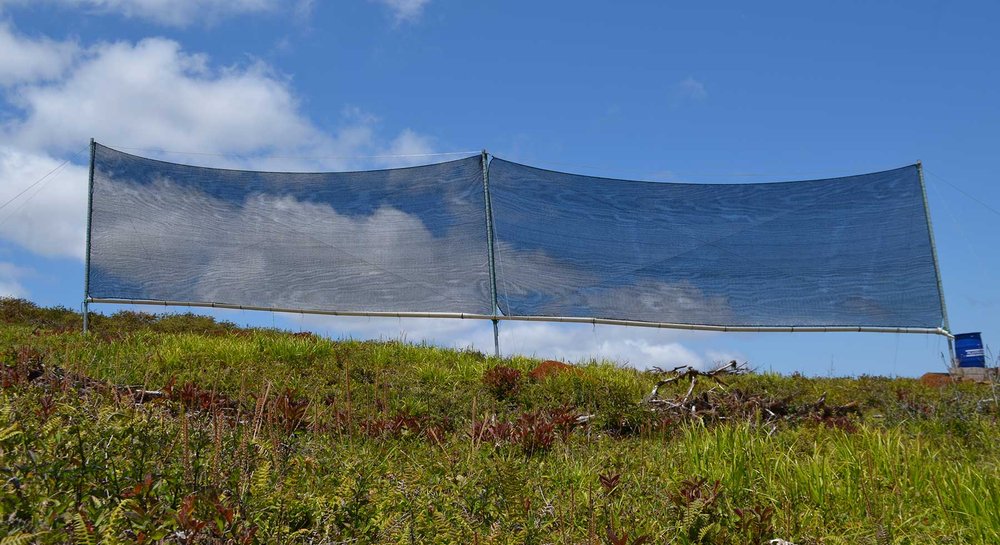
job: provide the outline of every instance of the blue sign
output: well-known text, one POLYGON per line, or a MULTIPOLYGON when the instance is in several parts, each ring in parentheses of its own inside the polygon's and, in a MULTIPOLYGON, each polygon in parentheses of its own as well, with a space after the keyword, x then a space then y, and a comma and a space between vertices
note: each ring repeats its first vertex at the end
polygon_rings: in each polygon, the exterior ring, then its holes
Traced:
POLYGON ((956 334, 954 338, 954 343, 956 355, 959 362, 959 367, 985 367, 985 355, 980 332, 956 334))

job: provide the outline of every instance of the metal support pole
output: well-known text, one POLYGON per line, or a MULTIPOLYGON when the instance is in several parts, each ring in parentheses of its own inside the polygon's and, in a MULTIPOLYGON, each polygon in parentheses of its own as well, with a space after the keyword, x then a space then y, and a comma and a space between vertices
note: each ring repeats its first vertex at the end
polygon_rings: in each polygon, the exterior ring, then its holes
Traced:
POLYGON ((500 358, 499 335, 499 319, 493 319, 492 322, 494 335, 495 349, 495 357, 500 358))
POLYGON ((95 166, 96 144, 95 140, 91 137, 90 142, 90 162, 89 167, 88 190, 87 220, 86 233, 85 279, 84 285, 83 316, 83 334, 88 333, 89 327, 89 302, 90 298, 89 291, 90 276, 91 254, 91 237, 92 215, 95 166))
POLYGON ((487 233, 488 261, 488 266, 490 281, 492 320, 494 334, 495 356, 500 358, 498 307, 496 277, 493 217, 489 186, 488 163, 489 159, 487 151, 484 149, 481 156, 484 188, 485 209, 487 233))
MULTIPOLYGON (((925 180, 921 161, 917 161, 916 166, 918 173, 923 199, 928 231, 928 235, 929 239, 939 295, 942 315, 942 328, 951 334, 951 330, 944 295, 943 286, 935 240, 933 231, 925 180)), ((948 336, 948 359, 953 368, 955 365, 955 358, 953 337, 948 336)))
POLYGON ((930 334, 948 337, 952 334, 943 328, 854 326, 734 326, 661 322, 648 322, 631 320, 565 316, 546 316, 454 313, 440 312, 390 312, 368 311, 307 310, 299 308, 263 307, 215 302, 151 300, 90 297, 89 302, 125 305, 142 305, 217 308, 282 313, 339 316, 354 316, 392 318, 416 318, 461 319, 567 323, 581 323, 586 324, 720 332, 793 333, 797 332, 828 333, 844 332, 857 333, 930 334))

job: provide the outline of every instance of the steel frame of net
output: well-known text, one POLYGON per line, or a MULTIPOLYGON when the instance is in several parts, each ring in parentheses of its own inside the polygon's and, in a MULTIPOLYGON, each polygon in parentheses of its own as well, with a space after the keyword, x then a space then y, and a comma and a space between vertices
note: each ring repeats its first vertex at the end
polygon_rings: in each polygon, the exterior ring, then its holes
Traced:
POLYGON ((494 245, 495 235, 489 185, 488 165, 491 156, 485 149, 481 153, 485 207, 485 225, 487 237, 490 294, 493 312, 489 314, 438 312, 353 311, 319 310, 244 305, 219 302, 157 300, 116 298, 94 298, 90 294, 91 244, 96 142, 91 138, 88 190, 88 203, 83 314, 83 332, 89 331, 89 303, 162 306, 175 306, 275 312, 283 313, 354 317, 412 318, 434 318, 490 320, 493 326, 495 355, 499 358, 499 321, 571 323, 721 332, 788 333, 801 332, 838 332, 916 334, 932 334, 946 336, 951 353, 954 337, 950 330, 935 242, 931 221, 922 164, 917 162, 917 166, 928 228, 928 234, 934 266, 943 320, 940 327, 834 326, 774 326, 695 324, 599 318, 595 317, 506 315, 499 312, 494 245))

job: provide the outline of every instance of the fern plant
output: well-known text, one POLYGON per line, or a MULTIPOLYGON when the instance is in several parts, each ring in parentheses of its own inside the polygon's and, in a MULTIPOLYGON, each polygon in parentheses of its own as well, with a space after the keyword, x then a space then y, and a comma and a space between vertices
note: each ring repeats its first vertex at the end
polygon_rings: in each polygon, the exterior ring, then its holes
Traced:
POLYGON ((96 541, 91 529, 85 519, 82 513, 78 511, 72 515, 70 523, 72 527, 72 532, 73 540, 75 545, 95 545, 96 541))

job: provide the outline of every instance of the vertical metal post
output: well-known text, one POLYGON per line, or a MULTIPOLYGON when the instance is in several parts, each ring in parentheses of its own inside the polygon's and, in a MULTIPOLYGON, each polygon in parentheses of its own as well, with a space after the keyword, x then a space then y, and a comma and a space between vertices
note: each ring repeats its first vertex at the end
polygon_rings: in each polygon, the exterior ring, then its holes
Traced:
MULTIPOLYGON (((927 221, 928 234, 934 266, 939 294, 943 321, 942 326, 946 331, 951 332, 944 296, 943 286, 933 231, 928 199, 922 164, 922 161, 917 161, 916 166, 918 173, 923 198, 925 213, 927 221)), ((949 352, 948 359, 953 367, 955 363, 954 343, 953 337, 948 336, 948 348, 949 352)))
POLYGON ((90 140, 90 157, 88 187, 87 221, 86 228, 85 280, 84 285, 83 316, 83 330, 84 334, 88 333, 89 325, 89 301, 90 297, 89 293, 91 254, 91 237, 92 215, 94 181, 96 146, 96 141, 92 138, 90 140))
POLYGON ((488 163, 489 160, 487 151, 484 149, 481 156, 483 175, 487 235, 488 259, 488 265, 490 284, 492 311, 493 318, 492 321, 494 334, 495 354, 496 358, 500 356, 499 337, 499 320, 496 318, 498 311, 495 259, 493 216, 489 186, 488 163))

